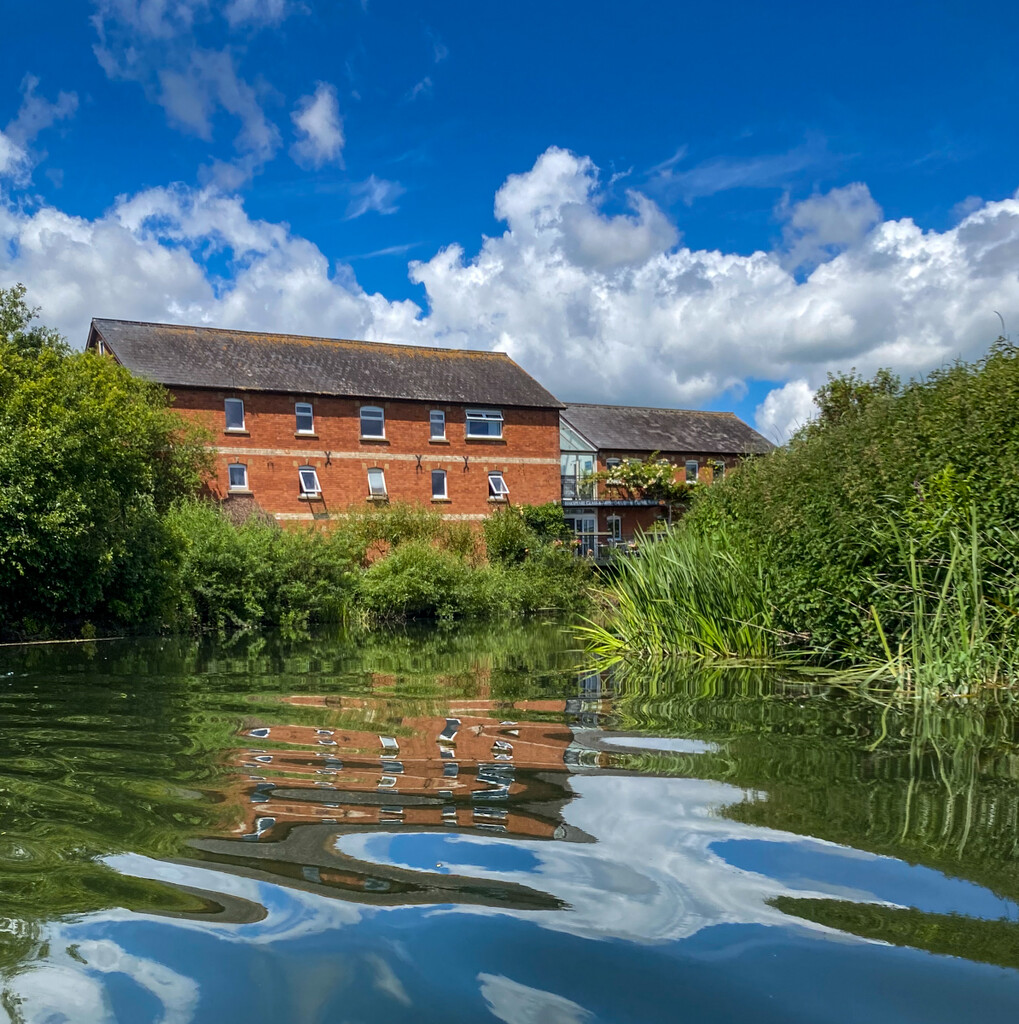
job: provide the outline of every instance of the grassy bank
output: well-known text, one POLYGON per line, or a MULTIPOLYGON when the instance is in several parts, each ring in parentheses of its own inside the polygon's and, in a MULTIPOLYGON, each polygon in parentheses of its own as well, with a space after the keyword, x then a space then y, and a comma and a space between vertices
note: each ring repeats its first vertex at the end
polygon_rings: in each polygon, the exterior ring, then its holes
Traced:
POLYGON ((1015 348, 1000 341, 980 363, 957 365, 904 385, 884 372, 868 382, 853 376, 832 378, 817 396, 821 415, 784 448, 746 464, 696 497, 690 513, 665 542, 643 546, 640 558, 620 564, 611 588, 612 604, 603 624, 586 631, 591 648, 606 654, 674 655, 820 663, 871 671, 874 682, 903 692, 934 691, 957 693, 1013 682, 1019 674, 1019 361, 1015 348))

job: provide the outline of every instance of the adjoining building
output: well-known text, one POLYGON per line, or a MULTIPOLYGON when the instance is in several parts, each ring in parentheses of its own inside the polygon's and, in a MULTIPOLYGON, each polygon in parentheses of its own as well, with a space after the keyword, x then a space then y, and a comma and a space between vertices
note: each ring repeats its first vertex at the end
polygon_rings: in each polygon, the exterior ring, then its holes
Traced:
POLYGON ((114 359, 134 374, 165 386, 172 394, 175 408, 209 428, 218 460, 209 491, 239 512, 262 510, 282 521, 324 519, 353 505, 398 500, 433 507, 447 519, 480 520, 507 503, 540 504, 560 499, 559 401, 503 353, 285 335, 94 318, 86 347, 114 359))
POLYGON ((602 548, 629 544, 639 532, 648 530, 667 513, 661 501, 638 497, 622 498, 610 484, 596 481, 595 474, 608 472, 628 460, 645 460, 654 453, 676 466, 675 479, 698 484, 709 484, 746 457, 763 454, 774 447, 770 441, 736 417, 734 413, 573 403, 560 411, 561 477, 561 498, 567 522, 580 541, 580 552, 597 557, 602 548))

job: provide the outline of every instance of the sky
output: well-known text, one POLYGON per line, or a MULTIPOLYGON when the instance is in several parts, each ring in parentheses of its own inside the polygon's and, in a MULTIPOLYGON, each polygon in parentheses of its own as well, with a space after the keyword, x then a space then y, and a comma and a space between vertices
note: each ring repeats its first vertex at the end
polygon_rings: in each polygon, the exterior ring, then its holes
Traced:
POLYGON ((22 281, 44 320, 81 348, 94 316, 506 351, 562 400, 734 410, 775 441, 811 416, 813 391, 833 372, 889 367, 908 377, 984 352, 1001 332, 1019 332, 1019 146, 1019 7, 1002 3, 651 3, 467 3, 460 0, 52 0, 6 4, 0 50, 0 288, 22 281))

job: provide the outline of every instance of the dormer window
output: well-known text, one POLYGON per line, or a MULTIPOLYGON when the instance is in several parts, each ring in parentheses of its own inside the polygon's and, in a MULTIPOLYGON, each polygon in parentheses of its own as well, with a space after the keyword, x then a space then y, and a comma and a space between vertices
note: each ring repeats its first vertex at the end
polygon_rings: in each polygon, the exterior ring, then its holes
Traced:
POLYGON ((227 398, 224 403, 225 415, 225 429, 228 431, 245 431, 244 403, 241 399, 231 398, 227 398))
POLYGON ((302 496, 311 497, 321 497, 321 488, 315 467, 306 466, 299 469, 300 492, 302 496))
POLYGON ((311 403, 297 402, 295 405, 296 433, 301 434, 314 434, 314 426, 313 407, 311 403))
POLYGON ((471 438, 501 438, 503 434, 503 416, 500 410, 493 409, 467 408, 466 413, 466 437, 471 438))
POLYGON ((381 407, 363 406, 360 410, 360 429, 361 437, 372 439, 385 439, 385 416, 384 411, 381 407))

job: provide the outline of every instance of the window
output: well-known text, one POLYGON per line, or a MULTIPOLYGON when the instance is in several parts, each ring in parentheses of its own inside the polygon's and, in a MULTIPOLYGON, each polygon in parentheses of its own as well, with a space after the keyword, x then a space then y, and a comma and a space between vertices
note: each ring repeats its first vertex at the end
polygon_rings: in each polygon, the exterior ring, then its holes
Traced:
POLYGON ((447 492, 446 471, 442 470, 432 470, 431 475, 432 499, 445 499, 448 497, 447 492))
POLYGON ((607 519, 607 530, 611 541, 619 544, 622 540, 621 517, 617 516, 609 516, 607 519))
POLYGON ((360 408, 360 429, 362 437, 371 438, 385 438, 385 431, 384 409, 378 407, 369 407, 360 408))
POLYGON ((713 481, 720 481, 724 479, 725 471, 725 464, 723 460, 719 459, 711 463, 713 481))
POLYGON ((295 402, 296 428, 296 432, 300 434, 314 434, 313 408, 311 403, 295 402))
POLYGON ((489 489, 489 497, 497 499, 504 499, 509 497, 509 490, 503 478, 502 472, 490 472, 488 475, 489 489))
POLYGON ((387 494, 384 470, 380 468, 370 468, 368 471, 369 494, 373 497, 386 497, 387 494))
POLYGON ((698 478, 699 463, 695 460, 690 460, 685 463, 686 479, 687 482, 696 482, 698 478))
POLYGON ((606 469, 610 471, 618 467, 622 464, 622 460, 618 458, 607 458, 606 461, 606 469))
POLYGON ((432 410, 430 413, 430 440, 445 440, 445 413, 441 410, 432 410))
POLYGON ((229 431, 234 430, 240 431, 245 429, 244 414, 244 405, 242 400, 233 398, 229 398, 225 400, 225 429, 229 431))
POLYGON ((493 409, 466 409, 466 437, 485 437, 502 438, 503 418, 501 411, 493 409))
POLYGON ((229 490, 233 491, 238 490, 248 490, 247 467, 243 464, 231 464, 228 468, 228 482, 229 490))
POLYGON ((312 496, 317 497, 321 496, 321 488, 315 467, 306 466, 299 469, 300 492, 304 496, 312 496))

